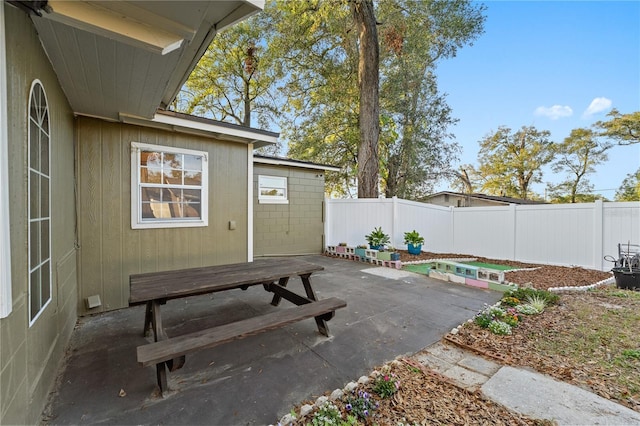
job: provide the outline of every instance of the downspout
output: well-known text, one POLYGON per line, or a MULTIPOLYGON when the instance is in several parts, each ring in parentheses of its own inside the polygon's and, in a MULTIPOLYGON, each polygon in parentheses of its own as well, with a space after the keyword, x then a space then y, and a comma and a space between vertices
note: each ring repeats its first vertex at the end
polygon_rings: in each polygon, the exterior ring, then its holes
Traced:
POLYGON ((247 220, 247 262, 253 262, 253 222, 254 212, 253 189, 253 152, 254 146, 251 142, 247 147, 247 220))

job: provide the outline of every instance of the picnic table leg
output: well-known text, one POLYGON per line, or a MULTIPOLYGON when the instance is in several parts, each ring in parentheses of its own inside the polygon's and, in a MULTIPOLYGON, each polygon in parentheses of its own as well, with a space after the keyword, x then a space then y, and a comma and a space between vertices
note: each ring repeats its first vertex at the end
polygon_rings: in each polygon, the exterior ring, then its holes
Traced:
MULTIPOLYGON (((278 294, 274 294, 271 304, 274 306, 278 306, 280 302, 282 297, 278 294)), ((278 284, 282 286, 282 287, 286 287, 289 279, 289 277, 282 277, 284 278, 280 278, 278 284)))
POLYGON ((143 331, 143 337, 145 337, 149 336, 152 331, 152 303, 153 302, 149 301, 146 303, 145 318, 145 319, 143 331))
MULTIPOLYGON (((156 368, 157 382, 160 389, 161 393, 168 389, 166 367, 170 371, 174 371, 182 367, 185 362, 185 355, 174 359, 156 364, 156 368)), ((154 337, 154 341, 158 342, 159 341, 169 339, 162 325, 161 313, 160 308, 161 301, 155 300, 151 302, 151 318, 154 337)))
MULTIPOLYGON (((312 288, 310 281, 310 274, 306 274, 304 275, 300 275, 307 297, 312 300, 316 301, 318 300, 312 288)), ((314 318, 316 322, 319 332, 329 338, 329 329, 324 316, 319 316, 314 318)))

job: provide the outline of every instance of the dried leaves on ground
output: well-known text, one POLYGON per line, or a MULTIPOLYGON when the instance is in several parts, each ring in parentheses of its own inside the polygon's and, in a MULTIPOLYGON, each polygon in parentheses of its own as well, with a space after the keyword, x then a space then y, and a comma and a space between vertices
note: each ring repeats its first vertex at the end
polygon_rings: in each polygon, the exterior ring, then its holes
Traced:
MULTIPOLYGON (((617 289, 610 283, 592 291, 573 292, 561 292, 559 304, 549 307, 541 314, 528 317, 508 336, 500 336, 469 322, 456 333, 445 336, 446 340, 502 363, 529 368, 576 385, 640 412, 640 292, 617 289)), ((404 359, 386 365, 399 379, 401 384, 397 393, 390 398, 379 400, 380 406, 367 421, 358 423, 387 425, 410 424, 547 424, 548 422, 526 418, 488 400, 479 391, 471 392, 457 387, 446 378, 409 359, 404 359)), ((611 277, 611 273, 576 267, 562 267, 483 258, 458 254, 426 253, 416 256, 401 251, 402 262, 441 258, 475 258, 481 262, 536 269, 528 271, 506 272, 507 281, 544 290, 554 287, 574 287, 592 285, 611 277)), ((297 419, 296 424, 310 424, 313 418, 312 413, 303 418, 297 419)), ((360 389, 372 393, 371 385, 361 385, 360 389)), ((343 403, 336 402, 345 417, 347 413, 343 403)))

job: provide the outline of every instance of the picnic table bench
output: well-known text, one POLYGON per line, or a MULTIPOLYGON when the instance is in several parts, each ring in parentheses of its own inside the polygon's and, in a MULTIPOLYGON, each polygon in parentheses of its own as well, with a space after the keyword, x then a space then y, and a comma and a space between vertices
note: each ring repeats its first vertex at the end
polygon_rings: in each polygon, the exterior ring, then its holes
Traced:
POLYGON ((152 330, 154 342, 137 347, 137 360, 143 366, 155 365, 158 385, 162 394, 168 389, 166 370, 175 371, 184 365, 186 355, 198 350, 211 347, 277 328, 305 319, 314 318, 320 333, 329 337, 328 321, 334 316, 335 310, 345 307, 347 302, 337 298, 318 300, 311 285, 310 275, 325 268, 296 258, 265 258, 250 262, 130 275, 130 306, 146 304, 143 332, 145 336, 152 330), (262 285, 266 291, 274 293, 270 304, 277 306, 283 298, 293 303, 294 307, 282 309, 239 321, 193 332, 185 335, 168 337, 163 327, 160 306, 173 299, 224 291, 238 288, 245 290, 252 285, 262 285), (287 286, 290 278, 300 276, 305 292, 305 296, 292 291, 287 286))

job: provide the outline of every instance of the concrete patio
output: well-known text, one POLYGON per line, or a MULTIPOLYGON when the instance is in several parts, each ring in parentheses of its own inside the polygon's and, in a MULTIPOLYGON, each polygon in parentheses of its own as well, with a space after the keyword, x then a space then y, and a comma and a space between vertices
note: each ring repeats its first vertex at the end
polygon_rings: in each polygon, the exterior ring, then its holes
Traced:
MULTIPOLYGON (((140 367, 136 361, 136 347, 147 342, 142 335, 145 310, 142 306, 81 318, 74 333, 66 362, 42 423, 63 424, 190 424, 247 425, 275 423, 297 403, 343 386, 348 382, 368 373, 375 367, 401 355, 412 354, 438 341, 444 333, 470 318, 486 304, 492 304, 501 297, 501 293, 444 282, 398 270, 321 256, 306 256, 306 260, 324 266, 325 270, 311 277, 318 298, 338 297, 347 301, 347 308, 339 310, 329 324, 331 338, 320 335, 313 320, 307 320, 276 330, 188 355, 183 369, 169 374, 170 393, 164 399, 158 395, 154 367, 140 367)), ((169 301, 163 309, 164 325, 170 336, 238 320, 277 309, 270 305, 271 295, 258 286, 244 291, 239 290, 169 301)), ((293 279, 289 286, 297 291, 303 286, 299 279, 293 279)))

